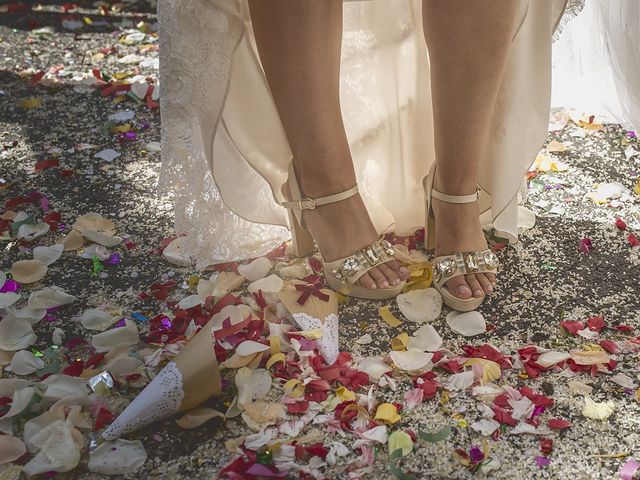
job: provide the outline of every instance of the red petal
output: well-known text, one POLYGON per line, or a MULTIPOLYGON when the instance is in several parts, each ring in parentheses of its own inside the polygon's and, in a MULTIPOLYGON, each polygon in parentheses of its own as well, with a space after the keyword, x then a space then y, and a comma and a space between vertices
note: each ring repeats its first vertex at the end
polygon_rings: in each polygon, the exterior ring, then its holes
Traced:
POLYGON ((554 418, 555 419, 551 419, 548 421, 548 425, 551 429, 562 430, 568 428, 572 426, 571 422, 567 420, 554 418))
POLYGON ((588 319, 587 321, 587 325, 589 329, 596 332, 600 332, 601 330, 607 326, 602 315, 594 317, 588 319))
POLYGON ((560 322, 560 326, 565 329, 568 333, 575 335, 576 335, 579 330, 583 330, 585 327, 583 323, 579 321, 571 320, 573 321, 564 321, 560 322))

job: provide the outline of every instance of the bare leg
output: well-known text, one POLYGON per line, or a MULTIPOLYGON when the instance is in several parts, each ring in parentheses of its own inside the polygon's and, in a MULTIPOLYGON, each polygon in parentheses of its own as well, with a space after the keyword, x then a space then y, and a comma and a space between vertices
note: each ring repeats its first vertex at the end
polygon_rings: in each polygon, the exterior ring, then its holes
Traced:
MULTIPOLYGON (((514 0, 423 0, 423 20, 430 61, 435 129, 435 143, 437 163, 435 188, 447 194, 460 195, 474 193, 477 181, 479 160, 487 145, 489 129, 514 30, 518 3, 514 0)), ((434 200, 434 210, 436 221, 436 255, 444 255, 460 251, 471 251, 485 249, 487 244, 480 225, 477 202, 468 204, 451 204, 434 200)), ((472 274, 451 279, 447 284, 449 291, 460 298, 479 297, 494 290, 495 276, 491 274, 472 274)))
MULTIPOLYGON (((249 0, 253 29, 262 65, 294 157, 294 165, 302 192, 310 198, 328 195, 351 188, 357 182, 342 119, 339 97, 339 83, 342 24, 342 0, 268 0, 249 0)), ((360 196, 356 196, 338 203, 322 206, 304 212, 304 222, 313 234, 326 260, 330 261, 348 256, 379 238, 360 196)), ((396 261, 390 261, 372 270, 360 279, 361 284, 370 288, 384 288, 408 278, 408 272, 396 261)))

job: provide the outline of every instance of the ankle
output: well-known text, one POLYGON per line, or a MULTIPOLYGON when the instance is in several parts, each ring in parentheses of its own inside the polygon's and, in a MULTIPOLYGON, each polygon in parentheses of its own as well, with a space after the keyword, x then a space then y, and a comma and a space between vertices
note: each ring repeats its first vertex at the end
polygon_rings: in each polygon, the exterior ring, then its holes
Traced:
POLYGON ((474 175, 469 175, 461 176, 459 175, 442 178, 437 170, 435 178, 434 187, 439 192, 449 195, 469 195, 475 193, 477 188, 477 183, 474 175))
POLYGON ((317 198, 341 192, 352 188, 356 183, 355 173, 352 167, 348 168, 343 164, 338 164, 325 168, 320 168, 316 165, 311 165, 307 167, 301 166, 299 169, 296 164, 296 175, 301 190, 306 197, 313 198, 317 198))

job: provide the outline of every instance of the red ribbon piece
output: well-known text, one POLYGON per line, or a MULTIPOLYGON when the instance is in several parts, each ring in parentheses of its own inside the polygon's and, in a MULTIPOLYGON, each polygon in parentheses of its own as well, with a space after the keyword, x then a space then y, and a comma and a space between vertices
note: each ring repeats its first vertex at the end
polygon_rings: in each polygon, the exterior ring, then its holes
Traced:
POLYGON ((320 290, 321 286, 321 282, 316 282, 309 284, 305 285, 299 284, 296 285, 296 290, 303 292, 300 296, 297 301, 298 304, 303 305, 308 299, 312 295, 316 296, 320 300, 325 302, 329 300, 329 295, 324 293, 320 290))

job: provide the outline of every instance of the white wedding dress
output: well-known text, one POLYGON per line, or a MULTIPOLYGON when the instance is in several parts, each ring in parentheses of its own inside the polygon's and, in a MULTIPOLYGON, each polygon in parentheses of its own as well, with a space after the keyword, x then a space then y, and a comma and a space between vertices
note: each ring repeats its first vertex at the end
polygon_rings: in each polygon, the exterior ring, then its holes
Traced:
MULTIPOLYGON (((246 0, 160 0, 157 7, 160 25, 160 66, 163 166, 159 186, 175 196, 177 230, 187 233, 186 245, 200 267, 216 262, 260 256, 289 238, 286 211, 279 206, 281 185, 285 180, 291 152, 263 74, 255 46, 246 0)), ((428 58, 422 30, 420 0, 372 0, 345 2, 341 78, 341 101, 344 121, 363 198, 377 230, 405 234, 425 225, 422 180, 434 158, 434 145, 428 58)), ((584 0, 519 0, 518 29, 514 38, 492 123, 490 151, 480 169, 481 203, 484 224, 493 226, 501 236, 517 241, 518 196, 525 174, 546 138, 551 96, 551 43, 558 26, 579 11, 584 0)), ((475 127, 461 124, 459 129, 475 127)))

